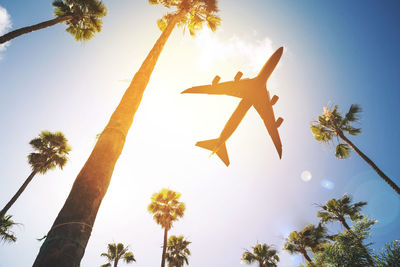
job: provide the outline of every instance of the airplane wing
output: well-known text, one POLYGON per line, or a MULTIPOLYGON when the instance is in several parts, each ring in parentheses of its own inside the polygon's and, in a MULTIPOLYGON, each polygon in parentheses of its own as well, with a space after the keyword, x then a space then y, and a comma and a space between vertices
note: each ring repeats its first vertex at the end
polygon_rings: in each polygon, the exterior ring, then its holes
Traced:
POLYGON ((192 87, 180 93, 183 93, 181 94, 188 93, 208 94, 213 95, 225 95, 237 97, 243 97, 243 94, 241 88, 243 87, 242 84, 243 81, 229 81, 231 82, 226 82, 220 83, 213 85, 207 85, 192 87))
POLYGON ((255 103, 253 105, 263 120, 269 134, 273 142, 278 153, 280 158, 282 157, 282 146, 278 130, 277 122, 276 122, 272 106, 270 103, 265 101, 265 98, 261 99, 255 103))

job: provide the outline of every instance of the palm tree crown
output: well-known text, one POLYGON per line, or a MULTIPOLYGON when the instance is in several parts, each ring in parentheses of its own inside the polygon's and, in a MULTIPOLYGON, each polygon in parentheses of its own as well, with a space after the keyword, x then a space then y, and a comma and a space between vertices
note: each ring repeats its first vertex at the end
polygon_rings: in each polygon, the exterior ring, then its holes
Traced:
POLYGON ((168 267, 180 267, 184 266, 184 264, 188 265, 189 264, 188 260, 188 256, 192 255, 191 254, 189 248, 188 250, 188 245, 192 243, 191 242, 187 240, 184 239, 184 236, 177 236, 173 235, 169 237, 167 244, 166 255, 166 259, 168 263, 168 267))
POLYGON ((353 221, 364 218, 360 212, 362 207, 368 203, 366 202, 359 202, 352 204, 352 200, 351 196, 345 194, 341 198, 337 199, 330 199, 324 206, 320 206, 322 210, 317 212, 317 217, 321 218, 321 223, 325 223, 333 221, 339 221, 348 231, 350 228, 346 222, 345 217, 349 217, 353 221))
POLYGON ((11 228, 16 224, 12 219, 11 221, 12 216, 11 215, 7 215, 7 216, 0 217, 0 241, 7 242, 15 242, 17 239, 13 232, 12 233, 11 228))
POLYGON ((151 202, 148 207, 148 211, 153 214, 153 219, 166 230, 171 230, 173 222, 177 220, 184 215, 185 207, 185 203, 179 201, 181 194, 168 189, 163 189, 159 192, 153 194, 151 198, 151 202))
POLYGON ((43 174, 47 172, 48 170, 53 169, 58 166, 62 169, 65 165, 68 160, 67 156, 71 148, 67 143, 67 139, 64 137, 63 133, 59 132, 52 133, 48 131, 42 131, 37 138, 30 141, 30 144, 35 151, 28 155, 28 161, 32 168, 32 173, 28 177, 23 184, 10 200, 0 212, 0 218, 3 217, 23 192, 34 177, 38 172, 43 174))
POLYGON ((67 156, 71 149, 67 143, 67 139, 65 137, 62 132, 58 132, 52 133, 48 131, 42 131, 37 138, 30 141, 30 144, 35 151, 28 155, 28 161, 31 166, 33 170, 37 170, 43 174, 49 170, 53 169, 57 166, 62 169, 65 165, 68 160, 67 156))
POLYGON ((95 33, 100 32, 102 28, 102 23, 101 18, 107 15, 107 10, 105 6, 101 1, 97 0, 56 0, 52 3, 55 8, 54 11, 54 15, 58 18, 66 17, 71 16, 72 18, 64 22, 67 26, 69 27, 65 30, 74 36, 75 40, 80 41, 85 41, 91 39, 95 33))
POLYGON ((334 137, 336 137, 337 143, 335 155, 337 159, 343 159, 349 157, 351 149, 352 149, 365 161, 372 167, 383 180, 391 186, 394 191, 400 195, 400 187, 384 173, 378 167, 372 160, 368 157, 354 144, 343 134, 345 132, 351 135, 356 135, 361 133, 361 129, 353 127, 350 123, 359 121, 359 114, 361 111, 360 105, 352 104, 349 110, 344 117, 339 113, 337 104, 335 105, 331 111, 328 107, 324 107, 324 113, 318 117, 318 120, 311 123, 311 130, 316 140, 325 143, 334 142, 334 137), (345 143, 341 143, 342 140, 345 143))
POLYGON ((136 261, 134 257, 133 253, 128 251, 129 247, 130 246, 125 246, 121 243, 115 244, 117 243, 111 243, 109 244, 108 245, 108 252, 106 253, 102 253, 101 256, 106 257, 108 261, 108 263, 101 266, 102 267, 111 267, 111 262, 115 263, 114 264, 114 267, 117 267, 119 260, 122 259, 127 263, 131 263, 136 261))
POLYGON ((271 248, 269 245, 265 244, 257 244, 256 246, 252 247, 253 252, 248 251, 248 250, 244 252, 241 259, 244 263, 249 264, 254 264, 252 263, 257 262, 259 263, 259 267, 275 267, 277 266, 277 262, 279 262, 279 258, 276 250, 271 248))
MULTIPOLYGON (((334 137, 340 137, 345 132, 352 135, 356 135, 361 133, 361 129, 353 127, 351 123, 359 121, 359 113, 362 111, 360 105, 352 104, 349 110, 344 117, 339 113, 337 104, 335 105, 331 111, 328 107, 324 107, 324 113, 318 117, 318 121, 311 123, 311 129, 315 139, 319 141, 327 143, 333 141, 334 137)), ((351 150, 348 144, 340 142, 338 138, 337 139, 337 143, 335 156, 340 159, 348 158, 351 150)))
POLYGON ((80 41, 85 41, 91 39, 95 33, 100 32, 102 28, 102 23, 101 18, 105 16, 107 12, 106 8, 100 0, 55 0, 52 4, 54 7, 54 12, 55 18, 29 26, 23 27, 9 32, 1 36, 0 37, 0 44, 4 43, 22 35, 49 27, 61 23, 65 23, 69 27, 65 30, 74 36, 75 40, 80 41))
POLYGON ((162 189, 161 191, 152 195, 151 202, 148 207, 148 211, 153 214, 153 218, 164 230, 164 237, 162 255, 161 263, 161 267, 165 267, 165 257, 167 246, 167 240, 168 232, 172 227, 173 222, 178 220, 179 218, 183 217, 185 209, 185 204, 179 201, 181 194, 168 189, 162 189))
POLYGON ((189 30, 190 35, 195 36, 196 31, 201 30, 205 22, 212 31, 215 31, 220 24, 221 20, 216 14, 218 11, 217 4, 217 0, 149 0, 149 4, 161 4, 168 8, 174 7, 178 10, 175 12, 166 14, 156 22, 161 31, 165 29, 174 16, 178 14, 183 14, 177 22, 178 26, 189 30))
POLYGON ((294 231, 290 233, 287 239, 283 249, 288 251, 290 254, 299 253, 305 257, 308 262, 311 262, 311 260, 307 253, 308 249, 315 253, 321 250, 326 243, 326 233, 327 229, 320 224, 316 228, 313 224, 308 225, 302 230, 300 232, 294 231))

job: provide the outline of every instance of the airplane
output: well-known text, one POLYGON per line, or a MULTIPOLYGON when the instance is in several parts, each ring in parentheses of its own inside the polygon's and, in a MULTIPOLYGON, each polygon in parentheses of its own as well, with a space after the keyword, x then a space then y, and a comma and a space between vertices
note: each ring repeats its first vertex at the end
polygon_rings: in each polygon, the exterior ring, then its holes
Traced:
POLYGON ((218 138, 204 141, 197 142, 195 145, 212 151, 212 155, 216 153, 226 166, 230 165, 225 143, 236 129, 249 109, 253 106, 262 118, 268 132, 271 137, 280 159, 282 156, 282 146, 278 130, 284 119, 279 117, 276 121, 272 106, 278 101, 279 97, 275 95, 271 98, 267 89, 266 84, 270 76, 281 58, 283 51, 283 47, 279 47, 267 61, 258 75, 254 78, 241 79, 243 73, 239 71, 234 78, 234 81, 219 83, 220 79, 218 75, 214 78, 211 85, 198 86, 189 88, 181 93, 194 93, 216 95, 225 95, 237 97, 242 99, 226 124, 218 138))

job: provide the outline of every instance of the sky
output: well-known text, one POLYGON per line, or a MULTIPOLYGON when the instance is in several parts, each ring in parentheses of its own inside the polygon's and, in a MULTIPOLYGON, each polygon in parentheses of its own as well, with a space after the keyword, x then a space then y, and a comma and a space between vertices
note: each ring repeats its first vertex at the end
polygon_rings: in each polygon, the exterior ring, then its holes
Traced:
MULTIPOLYGON (((258 242, 270 244, 279 250, 280 266, 299 266, 304 260, 280 250, 290 231, 301 230, 306 224, 317 223, 318 205, 347 193, 352 195, 355 201, 367 201, 368 205, 362 210, 365 215, 378 221, 373 228, 370 240, 378 251, 384 244, 400 238, 400 197, 356 154, 345 160, 335 160, 333 146, 323 145, 314 140, 309 127, 326 106, 339 105, 341 111, 345 113, 353 102, 361 105, 363 111, 360 123, 363 133, 350 139, 396 183, 400 184, 399 152, 399 106, 400 36, 399 22, 400 2, 393 0, 319 1, 219 0, 219 6, 222 23, 216 33, 204 30, 194 39, 177 27, 170 37, 158 61, 115 168, 109 188, 100 208, 81 266, 99 266, 106 261, 99 255, 107 250, 107 243, 120 242, 129 245, 137 261, 130 266, 159 266, 163 232, 146 210, 152 194, 165 187, 180 192, 186 205, 185 216, 174 224, 169 234, 184 235, 191 243, 190 266, 244 266, 240 261, 242 253, 258 242), (244 78, 255 76, 272 53, 281 46, 285 47, 282 58, 267 84, 269 92, 280 97, 274 108, 275 116, 285 119, 279 130, 283 145, 283 156, 280 160, 257 112, 252 107, 226 144, 231 164, 228 168, 214 155, 193 145, 198 141, 216 138, 240 101, 230 96, 184 95, 179 93, 192 86, 210 84, 215 75, 220 75, 222 81, 230 81, 241 70, 244 78)), ((88 157, 96 141, 96 135, 102 131, 133 76, 160 34, 155 22, 168 10, 160 6, 150 6, 146 0, 110 0, 104 2, 108 9, 101 32, 92 41, 77 43, 65 30, 65 25, 58 25, 19 37, 0 47, 0 139, 2 170, 0 181, 0 205, 5 205, 31 172, 26 156, 32 151, 28 143, 43 130, 62 131, 72 147, 67 164, 63 170, 56 169, 43 175, 37 175, 9 212, 20 225, 14 229, 19 241, 12 244, 0 244, 0 267, 31 266, 42 243, 36 240, 47 233, 64 203, 74 180, 88 157)), ((51 1, 1 0, 0 5, 0 33, 53 18, 51 1)), ((331 233, 342 229, 336 224, 329 225, 331 233)))

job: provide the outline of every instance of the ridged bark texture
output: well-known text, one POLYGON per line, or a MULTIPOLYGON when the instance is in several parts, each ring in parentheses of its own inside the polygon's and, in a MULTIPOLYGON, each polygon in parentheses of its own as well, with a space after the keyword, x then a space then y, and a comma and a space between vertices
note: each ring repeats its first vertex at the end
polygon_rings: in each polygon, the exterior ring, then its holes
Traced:
POLYGON ((100 204, 108 188, 115 165, 122 151, 128 131, 130 127, 158 58, 173 29, 183 13, 181 12, 174 17, 158 39, 138 71, 133 78, 131 83, 122 98, 120 103, 112 115, 107 125, 98 140, 89 158, 75 180, 70 193, 63 207, 59 213, 42 246, 34 263, 33 267, 74 267, 79 265, 85 251, 100 204))
POLYGON ((53 19, 43 22, 34 25, 21 28, 18 29, 7 33, 1 36, 0 37, 0 44, 4 43, 24 34, 39 30, 45 28, 49 27, 62 22, 72 19, 72 16, 68 15, 70 16, 64 16, 53 19))
POLYGON ((357 154, 369 164, 384 181, 396 192, 400 195, 400 188, 384 173, 376 166, 374 162, 370 159, 353 144, 343 133, 344 132, 339 132, 338 134, 340 138, 348 144, 357 154))
POLYGON ((33 171, 28 177, 23 184, 12 198, 5 206, 0 212, 0 218, 3 218, 6 214, 7 212, 10 208, 16 201, 19 198, 22 193, 26 188, 38 171, 39 170, 33 170, 33 171))

